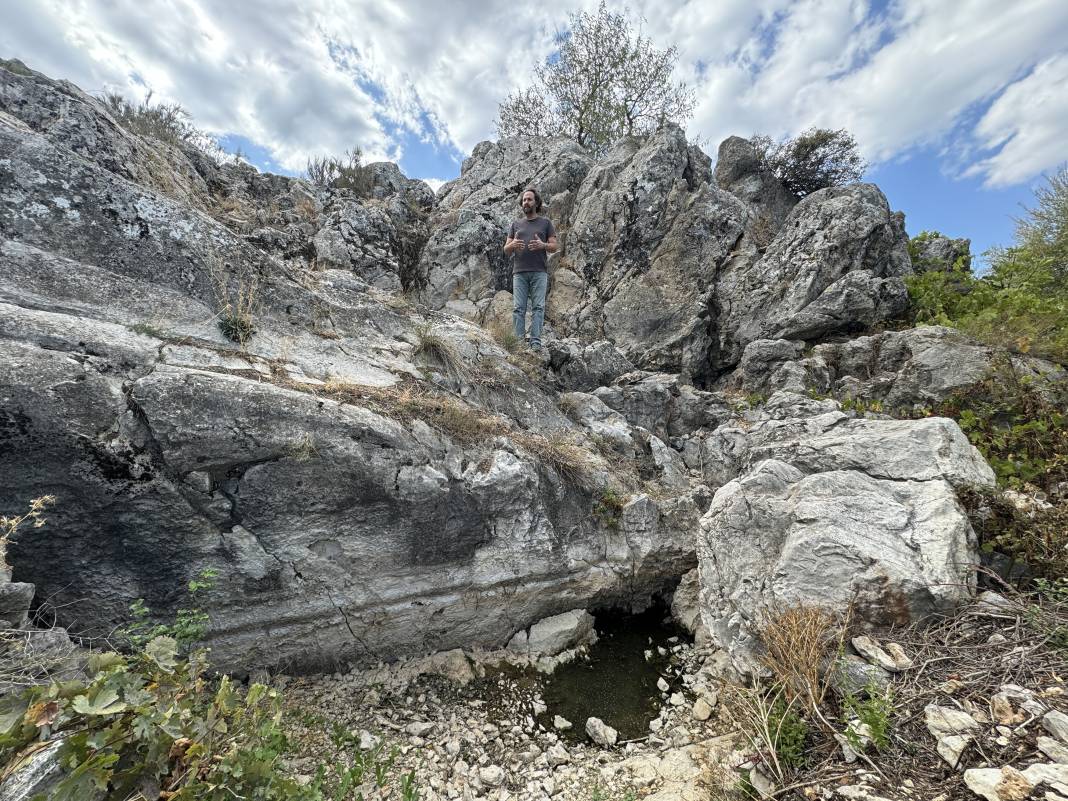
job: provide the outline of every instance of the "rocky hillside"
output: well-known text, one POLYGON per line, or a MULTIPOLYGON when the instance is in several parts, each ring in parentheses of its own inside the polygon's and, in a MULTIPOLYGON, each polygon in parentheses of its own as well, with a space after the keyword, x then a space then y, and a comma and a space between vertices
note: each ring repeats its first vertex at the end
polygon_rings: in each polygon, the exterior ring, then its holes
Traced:
MULTIPOLYGON (((212 661, 223 669, 312 669, 476 646, 499 647, 538 619, 576 608, 642 607, 699 564, 705 621, 715 641, 746 665, 753 617, 768 604, 859 599, 858 614, 872 623, 899 622, 952 606, 973 587, 976 538, 956 495, 964 487, 993 485, 993 473, 953 421, 865 419, 828 395, 889 399, 900 406, 937 400, 984 375, 992 352, 947 329, 879 330, 907 308, 904 278, 912 270, 903 219, 873 184, 826 189, 797 202, 763 172, 745 139, 724 141, 716 166, 674 126, 644 140, 622 140, 600 161, 565 140, 483 142, 437 195, 390 164, 374 164, 368 197, 216 162, 194 147, 131 134, 96 98, 7 61, 0 82, 0 510, 14 513, 42 494, 58 497, 46 534, 24 536, 10 551, 15 581, 34 584, 40 614, 87 635, 109 633, 138 597, 157 613, 172 610, 186 582, 208 568, 219 573, 208 599, 212 661), (500 248, 521 187, 538 185, 563 243, 552 262, 547 359, 507 351, 494 333, 510 319, 506 264, 500 248)), ((1053 367, 1030 359, 1022 367, 1039 372, 1053 367)))

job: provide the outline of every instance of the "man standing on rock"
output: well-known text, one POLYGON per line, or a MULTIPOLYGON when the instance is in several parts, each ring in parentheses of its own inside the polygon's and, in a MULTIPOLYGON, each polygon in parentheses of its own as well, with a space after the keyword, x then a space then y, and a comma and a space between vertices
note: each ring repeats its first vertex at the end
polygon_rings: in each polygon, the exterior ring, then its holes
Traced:
POLYGON ((524 217, 512 222, 503 251, 513 256, 513 325, 515 335, 520 342, 524 341, 526 330, 526 313, 528 300, 531 308, 531 321, 529 339, 529 347, 536 352, 540 350, 547 280, 547 254, 557 251, 557 237, 552 223, 548 218, 540 216, 542 201, 536 190, 528 188, 521 193, 520 202, 524 217))

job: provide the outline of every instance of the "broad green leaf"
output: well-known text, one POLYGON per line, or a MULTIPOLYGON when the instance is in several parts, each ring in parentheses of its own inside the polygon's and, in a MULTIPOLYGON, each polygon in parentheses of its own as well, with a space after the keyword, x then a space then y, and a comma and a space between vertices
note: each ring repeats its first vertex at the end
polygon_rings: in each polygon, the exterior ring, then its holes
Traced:
POLYGON ((121 654, 111 651, 94 653, 88 658, 87 665, 89 672, 94 675, 102 672, 112 667, 125 664, 125 659, 121 654))
POLYGON ((105 686, 90 695, 81 695, 76 697, 73 702, 73 707, 76 712, 86 715, 109 715, 124 711, 127 707, 126 703, 119 700, 118 693, 114 688, 105 686))
POLYGON ((29 705, 29 699, 25 697, 18 697, 10 695, 0 698, 0 734, 6 734, 22 722, 29 705))
POLYGON ((167 636, 157 636, 148 643, 144 650, 146 655, 150 657, 160 668, 171 673, 177 665, 177 659, 178 647, 177 642, 174 638, 167 636))

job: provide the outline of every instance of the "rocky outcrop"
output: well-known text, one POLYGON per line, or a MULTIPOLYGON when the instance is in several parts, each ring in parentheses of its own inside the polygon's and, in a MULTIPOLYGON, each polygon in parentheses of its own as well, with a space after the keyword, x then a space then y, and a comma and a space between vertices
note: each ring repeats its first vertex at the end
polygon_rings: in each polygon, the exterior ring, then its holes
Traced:
POLYGON ((912 261, 915 272, 920 273, 932 271, 948 272, 958 268, 967 271, 971 269, 972 258, 970 249, 971 241, 966 238, 953 239, 937 232, 925 232, 911 240, 912 261))
POLYGON ((47 492, 59 496, 50 537, 28 537, 12 549, 17 577, 82 625, 107 632, 140 596, 160 615, 180 605, 179 589, 203 568, 219 571, 210 606, 212 658, 220 669, 357 663, 471 646, 501 647, 536 621, 576 609, 641 605, 696 565, 695 532, 700 531, 702 608, 707 625, 723 644, 744 647, 754 609, 783 599, 806 597, 816 580, 813 562, 795 556, 791 536, 873 581, 862 599, 871 621, 938 610, 953 602, 941 584, 971 562, 972 537, 954 498, 963 484, 990 484, 990 472, 950 422, 869 420, 843 413, 835 402, 779 392, 757 411, 740 402, 736 389, 867 393, 889 401, 938 395, 985 370, 990 355, 941 329, 845 339, 901 311, 909 269, 901 217, 892 213, 877 187, 861 185, 784 198, 742 140, 726 142, 714 182, 708 159, 673 125, 643 139, 623 139, 600 161, 565 139, 482 143, 437 196, 390 164, 370 164, 367 197, 221 163, 189 144, 165 145, 123 129, 97 99, 29 71, 0 70, 0 512, 47 492), (553 257, 553 327, 546 361, 509 354, 477 323, 507 328, 509 271, 499 245, 520 191, 534 183, 559 231, 561 252, 553 257), (831 520, 857 519, 857 542, 843 542, 831 520), (776 576, 752 591, 744 575, 776 576))
POLYGON ((738 136, 730 136, 719 145, 714 175, 715 183, 749 205, 753 211, 754 222, 750 232, 756 241, 757 246, 763 248, 769 244, 799 199, 790 192, 775 175, 763 166, 761 155, 750 141, 738 136))
POLYGON ((888 409, 905 408, 934 404, 981 381, 992 372, 997 358, 1007 358, 1016 374, 1025 379, 1064 380, 1064 368, 1041 359, 1017 355, 1008 356, 953 329, 939 326, 925 326, 901 331, 888 331, 843 341, 817 344, 807 356, 801 343, 788 340, 757 340, 746 347, 737 370, 729 381, 741 391, 767 394, 784 389, 880 402, 888 409))
POLYGON ((854 333, 902 313, 907 297, 901 277, 911 272, 902 216, 891 212, 882 193, 871 184, 821 190, 798 202, 761 164, 750 142, 735 137, 723 143, 714 183, 706 157, 688 143, 679 127, 667 126, 646 139, 624 138, 597 162, 563 140, 535 140, 524 147, 512 140, 478 145, 459 180, 442 188, 435 231, 420 263, 427 285, 423 298, 431 305, 483 322, 494 292, 508 287, 508 264, 499 247, 504 230, 516 214, 515 197, 530 182, 542 189, 562 247, 550 261, 552 281, 549 302, 553 333, 608 341, 639 369, 681 374, 689 383, 707 384, 737 364, 749 342, 769 338, 811 341, 835 332, 854 333))
POLYGON ((760 339, 812 340, 836 332, 855 332, 904 312, 908 294, 901 278, 911 272, 902 215, 892 214, 882 193, 874 185, 861 185, 824 189, 807 196, 793 209, 765 253, 754 263, 736 260, 718 277, 715 294, 719 309, 713 363, 724 368, 737 363, 746 345, 760 339))
POLYGON ((721 458, 712 475, 741 475, 720 487, 703 519, 698 543, 703 617, 716 643, 730 651, 739 670, 753 671, 757 632, 764 614, 801 602, 843 612, 851 605, 855 620, 873 625, 899 624, 951 609, 973 591, 977 544, 967 517, 956 497, 956 489, 973 486, 993 487, 993 473, 953 421, 934 418, 917 421, 850 419, 832 402, 816 402, 781 392, 741 430, 729 424, 713 432, 707 450, 721 458))
MULTIPOLYGON (((120 174, 108 167, 137 155, 101 138, 89 158, 69 148, 52 129, 23 122, 37 102, 67 102, 64 86, 49 84, 48 96, 25 94, 44 80, 0 70, 0 263, 0 509, 17 509, 41 493, 59 496, 48 537, 24 537, 11 551, 17 581, 31 582, 85 633, 110 632, 139 596, 160 616, 182 603, 181 588, 203 568, 220 573, 204 604, 210 608, 212 658, 221 669, 281 665, 298 669, 477 645, 498 646, 536 620, 580 606, 642 603, 695 564, 691 532, 707 504, 708 490, 685 482, 653 501, 626 463, 607 464, 593 440, 481 330, 452 316, 419 310, 391 291, 406 283, 390 225, 415 225, 429 199, 419 184, 375 164, 372 197, 364 200, 275 176, 245 180, 246 168, 203 168, 222 182, 189 189, 199 203, 163 193, 137 171, 120 174), (230 341, 218 323, 243 308, 249 330, 245 343, 230 341), (609 520, 589 513, 606 487, 625 501, 609 520), (259 195, 272 187, 305 211, 271 211, 259 195), (237 198, 232 213, 219 210, 227 197, 237 198)), ((110 132, 114 127, 97 100, 77 95, 78 110, 110 132)), ((443 194, 460 198, 463 181, 443 194)), ((120 145, 131 135, 113 130, 120 145)))

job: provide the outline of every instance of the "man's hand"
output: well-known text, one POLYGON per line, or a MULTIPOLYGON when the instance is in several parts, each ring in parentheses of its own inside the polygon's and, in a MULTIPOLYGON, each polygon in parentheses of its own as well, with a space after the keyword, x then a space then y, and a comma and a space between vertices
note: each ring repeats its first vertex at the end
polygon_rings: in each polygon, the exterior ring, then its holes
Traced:
POLYGON ((525 250, 526 246, 523 240, 516 238, 510 240, 506 243, 505 250, 508 254, 517 251, 525 250))
POLYGON ((536 234, 534 239, 530 243, 528 247, 533 251, 541 251, 546 249, 546 243, 539 238, 541 237, 536 234))

